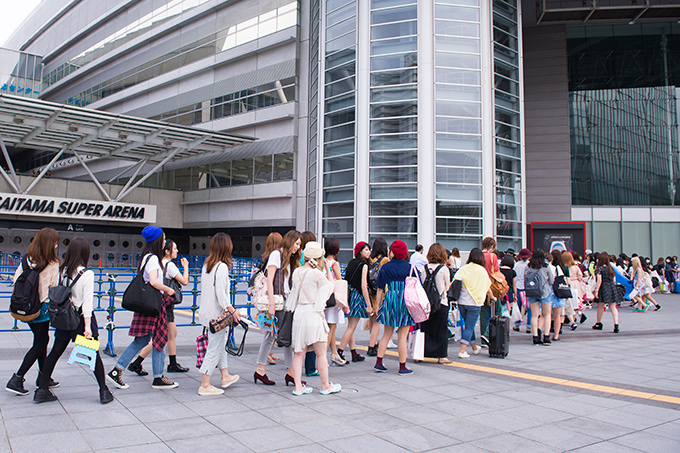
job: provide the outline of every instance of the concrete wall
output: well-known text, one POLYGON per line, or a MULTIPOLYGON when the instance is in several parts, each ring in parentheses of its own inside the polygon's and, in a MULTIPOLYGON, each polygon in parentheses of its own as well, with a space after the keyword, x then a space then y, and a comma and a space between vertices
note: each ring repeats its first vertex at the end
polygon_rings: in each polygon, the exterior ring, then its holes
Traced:
POLYGON ((571 221, 571 178, 567 63, 565 29, 563 25, 524 28, 524 71, 526 155, 527 222, 542 221, 571 221))
MULTIPOLYGON (((165 228, 183 228, 182 206, 183 192, 179 191, 138 187, 122 200, 121 202, 157 205, 157 220, 156 224, 165 228)), ((107 201, 92 181, 77 181, 65 179, 44 178, 31 190, 30 195, 74 198, 79 199, 97 201, 107 201)), ((0 215, 1 219, 6 219, 34 221, 44 221, 44 217, 37 217, 6 215, 0 215)), ((119 194, 124 186, 103 184, 103 186, 113 199, 119 194)), ((35 178, 30 176, 19 176, 22 189, 28 188, 35 178)), ((15 193, 9 185, 4 178, 0 178, 0 192, 15 193)), ((118 222, 92 221, 92 223, 104 225, 121 225, 134 226, 134 222, 118 222)), ((50 222, 74 223, 73 219, 63 219, 56 218, 50 218, 50 222)))

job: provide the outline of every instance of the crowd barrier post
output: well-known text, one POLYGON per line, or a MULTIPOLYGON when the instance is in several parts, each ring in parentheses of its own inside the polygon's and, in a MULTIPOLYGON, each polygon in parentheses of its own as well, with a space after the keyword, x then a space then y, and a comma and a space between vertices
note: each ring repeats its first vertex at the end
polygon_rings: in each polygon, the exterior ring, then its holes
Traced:
POLYGON ((196 319, 196 312, 199 308, 198 304, 197 304, 199 292, 198 286, 198 282, 200 273, 196 274, 192 274, 191 277, 193 280, 193 287, 191 291, 193 301, 191 306, 192 316, 191 326, 197 326, 196 319))
POLYGON ((114 330, 116 329, 114 319, 114 314, 117 310, 115 306, 115 297, 117 293, 116 286, 116 280, 117 274, 107 274, 107 278, 109 283, 109 288, 107 292, 109 296, 109 305, 106 310, 108 314, 107 319, 106 330, 108 331, 107 336, 107 344, 103 352, 112 357, 116 357, 114 342, 114 330))

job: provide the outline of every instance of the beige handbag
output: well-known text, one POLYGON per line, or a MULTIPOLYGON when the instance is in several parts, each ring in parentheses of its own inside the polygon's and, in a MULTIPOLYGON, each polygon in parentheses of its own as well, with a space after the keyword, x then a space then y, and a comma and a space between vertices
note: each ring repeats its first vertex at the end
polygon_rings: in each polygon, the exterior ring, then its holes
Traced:
POLYGON ((334 290, 333 294, 335 295, 336 307, 344 309, 345 308, 349 308, 348 303, 348 282, 345 280, 334 280, 334 290))

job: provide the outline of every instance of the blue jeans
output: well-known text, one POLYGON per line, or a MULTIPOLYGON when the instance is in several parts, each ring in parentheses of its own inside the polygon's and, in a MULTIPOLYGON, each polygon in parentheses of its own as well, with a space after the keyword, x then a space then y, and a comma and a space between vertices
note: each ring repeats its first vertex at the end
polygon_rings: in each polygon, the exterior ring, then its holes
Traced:
POLYGON ((468 345, 469 344, 475 341, 475 335, 474 331, 478 318, 479 318, 481 306, 471 306, 459 304, 458 306, 461 318, 463 319, 465 324, 463 329, 461 343, 468 345))
MULTIPOLYGON (((151 333, 140 337, 136 337, 121 355, 116 365, 119 369, 124 370, 132 360, 151 340, 151 333)), ((154 378, 162 377, 163 375, 165 352, 165 347, 162 351, 158 351, 155 347, 152 347, 152 369, 154 378)))

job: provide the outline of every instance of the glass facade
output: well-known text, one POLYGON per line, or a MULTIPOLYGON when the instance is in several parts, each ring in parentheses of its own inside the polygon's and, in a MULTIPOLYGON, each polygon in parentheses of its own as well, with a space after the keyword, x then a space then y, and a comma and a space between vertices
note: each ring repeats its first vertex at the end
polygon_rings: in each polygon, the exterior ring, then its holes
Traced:
POLYGON ((664 206, 680 205, 680 153, 678 135, 678 86, 680 82, 680 24, 670 23, 576 27, 567 27, 572 186, 572 205, 664 206))
MULTIPOLYGON (((357 6, 355 1, 345 0, 325 0, 325 26, 323 39, 324 57, 323 147, 322 190, 321 232, 323 236, 334 236, 340 240, 341 252, 339 259, 344 260, 350 257, 354 239, 355 225, 354 219, 355 207, 356 96, 357 6)), ((310 188, 316 183, 316 171, 308 176, 310 188)))
POLYGON ((41 90, 42 66, 42 57, 28 53, 16 51, 8 49, 0 48, 0 94, 7 94, 25 97, 38 98, 41 90))
POLYGON ((370 76, 369 139, 369 242, 378 237, 384 237, 389 243, 396 239, 402 239, 411 249, 417 244, 418 185, 418 32, 417 1, 372 0, 370 16, 370 76))
POLYGON ((321 0, 312 0, 310 6, 310 47, 309 55, 310 73, 309 82, 310 86, 309 109, 309 131, 307 169, 308 174, 307 187, 307 231, 317 231, 317 206, 318 188, 317 182, 319 155, 319 76, 321 68, 321 62, 319 49, 321 22, 321 0))
POLYGON ((483 228, 482 119, 481 26, 480 0, 436 0, 435 4, 434 39, 435 59, 435 127, 436 202, 436 240, 450 249, 455 246, 464 251, 480 246, 483 228))
POLYGON ((283 6, 256 16, 250 19, 233 24, 216 32, 205 35, 205 31, 211 28, 203 26, 187 35, 199 38, 187 43, 180 42, 187 40, 186 36, 175 39, 158 39, 145 52, 145 58, 130 58, 115 67, 124 71, 113 77, 108 77, 100 82, 93 83, 97 76, 83 83, 89 86, 84 90, 69 96, 63 103, 80 106, 85 106, 130 87, 211 56, 282 30, 298 25, 298 2, 294 1, 283 6), (140 61, 138 65, 128 68, 127 65, 132 61, 140 61))
POLYGON ((504 250, 511 247, 517 251, 521 248, 523 232, 522 201, 522 143, 520 93, 520 65, 519 42, 520 25, 517 0, 493 0, 493 46, 494 68, 495 183, 496 201, 496 237, 499 249, 504 250))

